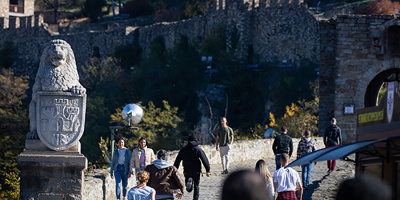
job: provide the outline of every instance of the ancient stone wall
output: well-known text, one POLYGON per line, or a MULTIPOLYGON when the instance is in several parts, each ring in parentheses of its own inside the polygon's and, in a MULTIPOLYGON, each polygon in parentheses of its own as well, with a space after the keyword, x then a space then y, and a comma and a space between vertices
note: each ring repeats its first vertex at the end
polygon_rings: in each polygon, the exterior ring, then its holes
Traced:
MULTIPOLYGON (((321 58, 320 67, 320 96, 321 100, 320 107, 320 114, 325 116, 329 113, 338 120, 338 124, 341 128, 344 141, 347 143, 356 141, 356 132, 357 118, 356 114, 344 114, 344 105, 354 105, 356 110, 365 107, 367 89, 375 77, 390 70, 395 70, 400 68, 400 60, 398 55, 392 56, 388 48, 389 43, 387 37, 387 31, 389 27, 398 26, 400 23, 396 16, 390 15, 367 16, 355 15, 341 15, 329 25, 324 24, 324 29, 337 36, 332 38, 334 46, 333 48, 335 53, 324 51, 320 52, 327 55, 321 58), (332 80, 334 89, 332 87, 332 80)), ((328 47, 332 41, 326 40, 320 44, 328 47)), ((326 127, 320 127, 320 132, 326 127)), ((319 120, 328 120, 328 118, 324 118, 319 120)), ((321 31, 321 39, 324 32, 321 31)))
MULTIPOLYGON (((206 15, 176 22, 167 22, 144 26, 133 27, 126 23, 117 24, 114 22, 110 24, 92 25, 96 27, 86 29, 82 28, 60 29, 60 33, 53 33, 47 30, 45 23, 38 29, 30 30, 20 29, 21 25, 11 19, 1 18, 0 25, 3 29, 0 38, 0 44, 12 40, 16 49, 14 70, 26 74, 34 74, 35 69, 40 51, 45 43, 52 39, 64 39, 72 46, 75 53, 78 66, 90 60, 94 47, 99 47, 102 57, 112 54, 117 46, 131 42, 137 42, 143 48, 144 52, 148 52, 147 45, 157 36, 163 36, 167 48, 171 48, 182 36, 186 36, 198 49, 206 37, 214 31, 216 27, 222 27, 226 30, 227 38, 227 50, 235 51, 235 55, 246 62, 251 48, 253 49, 254 55, 259 63, 280 63, 283 59, 296 65, 302 60, 308 60, 317 64, 319 57, 319 30, 318 22, 300 2, 279 1, 275 0, 268 1, 264 0, 255 4, 234 0, 219 2, 224 6, 217 9, 215 4, 206 15), (234 42, 231 36, 235 33, 239 35, 238 39, 234 42), (232 49, 232 42, 236 44, 236 48, 232 49), (76 32, 80 30, 85 32, 76 32)), ((22 17, 15 19, 21 21, 22 17)), ((145 21, 135 24, 147 23, 145 21)))
MULTIPOLYGON (((271 160, 275 158, 272 150, 272 146, 274 139, 258 139, 260 140, 239 141, 235 141, 230 151, 230 162, 240 162, 250 160, 266 159, 271 160)), ((111 179, 109 175, 109 169, 99 169, 89 172, 85 177, 85 188, 83 193, 83 199, 104 200, 102 199, 115 200, 115 179, 111 179)), ((209 160, 210 165, 220 164, 221 160, 220 159, 219 152, 215 150, 215 145, 200 145, 209 160)), ((297 147, 300 140, 299 138, 293 138, 294 151, 291 159, 296 159, 297 155, 297 147)), ((177 149, 176 151, 170 151, 169 154, 170 155, 169 162, 173 162, 179 152, 177 149)), ((324 147, 322 138, 316 138, 318 149, 324 147)), ((128 179, 128 186, 129 188, 135 185, 135 177, 128 179)), ((182 175, 183 172, 182 162, 179 170, 182 175)), ((216 171, 215 172, 211 166, 211 173, 220 173, 216 171)), ((205 172, 204 168, 202 171, 205 172)))

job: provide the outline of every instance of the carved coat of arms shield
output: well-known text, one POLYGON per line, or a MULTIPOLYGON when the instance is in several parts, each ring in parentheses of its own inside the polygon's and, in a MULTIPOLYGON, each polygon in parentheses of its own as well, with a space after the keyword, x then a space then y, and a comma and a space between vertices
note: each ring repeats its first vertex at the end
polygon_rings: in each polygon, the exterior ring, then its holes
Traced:
POLYGON ((38 92, 38 100, 36 108, 37 130, 40 140, 49 148, 57 151, 61 151, 69 148, 75 145, 79 140, 83 134, 85 122, 86 100, 86 94, 76 94, 68 92, 38 92))

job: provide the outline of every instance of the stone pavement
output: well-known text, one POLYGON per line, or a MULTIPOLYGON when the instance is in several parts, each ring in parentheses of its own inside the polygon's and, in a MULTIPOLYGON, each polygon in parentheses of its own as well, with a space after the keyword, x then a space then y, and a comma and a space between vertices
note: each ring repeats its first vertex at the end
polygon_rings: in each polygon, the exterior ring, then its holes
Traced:
MULTIPOLYGON (((326 161, 319 162, 312 167, 312 171, 309 190, 304 190, 303 200, 325 200, 334 199, 340 182, 354 176, 354 163, 345 161, 337 160, 337 165, 335 171, 329 174, 327 172, 327 166, 326 161)), ((221 190, 223 182, 228 175, 221 175, 222 167, 219 163, 218 165, 211 165, 211 173, 214 174, 210 177, 205 176, 205 174, 201 177, 200 184, 200 200, 216 200, 220 199, 221 190)), ((253 170, 257 161, 258 160, 252 160, 248 161, 240 162, 230 164, 230 172, 241 169, 249 169, 253 170)), ((274 158, 269 158, 265 160, 272 175, 275 170, 275 163, 274 158)), ((183 200, 191 200, 193 197, 193 192, 189 193, 185 192, 183 200)), ((301 169, 298 165, 292 168, 299 172, 300 177, 301 179, 301 169)), ((349 157, 354 159, 354 155, 349 157)))

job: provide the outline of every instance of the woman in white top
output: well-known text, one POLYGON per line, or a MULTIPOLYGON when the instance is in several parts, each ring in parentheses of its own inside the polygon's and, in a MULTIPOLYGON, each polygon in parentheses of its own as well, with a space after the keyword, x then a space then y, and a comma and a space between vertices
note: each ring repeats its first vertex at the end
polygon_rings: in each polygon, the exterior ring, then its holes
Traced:
POLYGON ((132 151, 132 155, 130 161, 131 173, 132 175, 136 174, 141 171, 144 171, 145 167, 150 164, 155 160, 156 160, 155 157, 154 153, 152 149, 147 147, 148 143, 146 139, 147 138, 141 137, 138 142, 139 143, 137 148, 136 148, 132 151))
POLYGON ((146 185, 150 177, 149 173, 146 171, 141 171, 137 173, 137 177, 139 182, 139 185, 138 185, 133 188, 129 190, 127 197, 128 200, 155 200, 156 190, 146 185))
POLYGON ((266 162, 264 160, 260 160, 256 163, 255 170, 255 171, 259 173, 265 178, 266 184, 267 189, 269 194, 268 199, 273 200, 275 199, 275 193, 274 189, 273 178, 270 173, 267 166, 266 162))

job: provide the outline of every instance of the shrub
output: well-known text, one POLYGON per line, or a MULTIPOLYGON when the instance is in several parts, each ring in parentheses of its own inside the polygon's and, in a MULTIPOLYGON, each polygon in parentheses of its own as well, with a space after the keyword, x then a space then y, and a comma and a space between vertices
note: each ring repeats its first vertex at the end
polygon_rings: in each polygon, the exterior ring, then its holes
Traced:
POLYGON ((359 7, 355 12, 356 14, 375 15, 384 15, 399 14, 400 4, 399 2, 393 2, 389 0, 378 0, 380 1, 375 1, 371 2, 366 5, 359 7))
POLYGON ((125 4, 121 11, 122 14, 129 14, 129 15, 131 18, 140 16, 144 16, 154 14, 154 10, 150 3, 148 1, 144 0, 136 0, 134 1, 130 1, 125 4))

